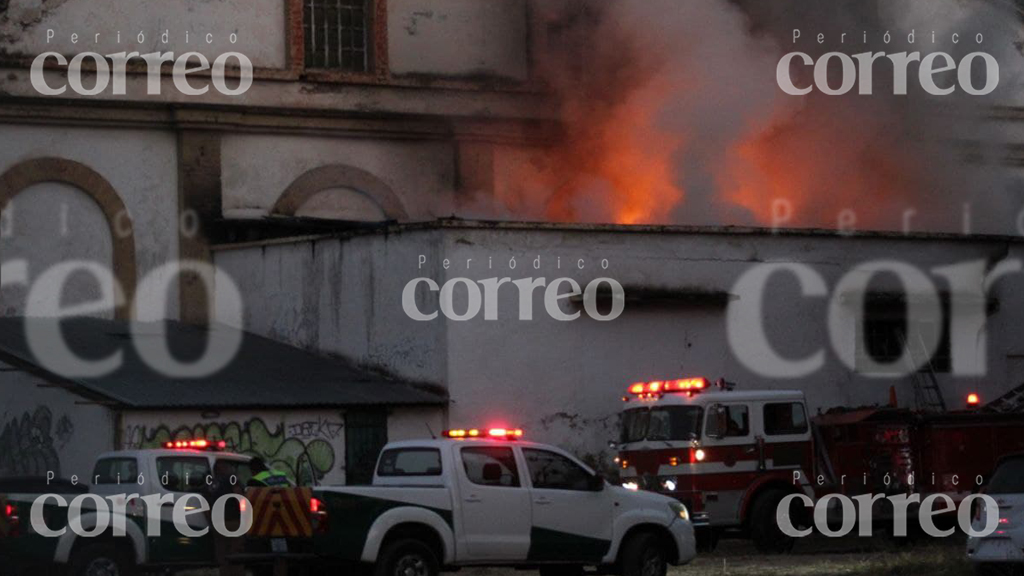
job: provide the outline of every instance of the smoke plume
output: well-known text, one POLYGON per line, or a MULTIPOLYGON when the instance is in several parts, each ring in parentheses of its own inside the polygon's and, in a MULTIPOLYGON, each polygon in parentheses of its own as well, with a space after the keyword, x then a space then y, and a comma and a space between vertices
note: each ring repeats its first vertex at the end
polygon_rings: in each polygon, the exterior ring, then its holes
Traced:
MULTIPOLYGON (((931 230, 1011 233, 1024 202, 1020 181, 1002 162, 1010 136, 1006 124, 991 120, 998 104, 1014 104, 1019 85, 1021 11, 1011 2, 976 0, 787 0, 768 2, 757 0, 576 0, 548 6, 545 14, 550 44, 539 59, 542 75, 556 97, 566 136, 555 146, 500 164, 493 204, 497 216, 558 221, 724 225, 772 225, 834 228, 842 224, 856 229, 931 230), (817 90, 803 96, 786 95, 776 83, 776 68, 781 56, 796 50, 815 58, 827 52, 947 52, 957 61, 977 50, 992 54, 1000 65, 1000 86, 989 96, 972 96, 959 89, 948 97, 927 94, 917 81, 916 64, 911 64, 908 95, 893 95, 893 66, 884 57, 873 68, 873 94, 826 95, 817 90)), ((809 70, 796 70, 793 78, 801 85, 811 84, 809 70)), ((955 84, 956 71, 936 75, 939 85, 955 84)), ((830 85, 838 87, 840 66, 829 66, 830 85)))

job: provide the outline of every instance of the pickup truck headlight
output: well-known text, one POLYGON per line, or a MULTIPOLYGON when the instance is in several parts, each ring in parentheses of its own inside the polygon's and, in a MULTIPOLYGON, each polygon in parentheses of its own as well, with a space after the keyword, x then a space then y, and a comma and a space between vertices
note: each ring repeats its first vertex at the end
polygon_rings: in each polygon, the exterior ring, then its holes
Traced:
POLYGON ((690 516, 688 510, 686 506, 680 502, 670 502, 669 506, 672 511, 674 515, 678 516, 680 519, 690 521, 690 516))

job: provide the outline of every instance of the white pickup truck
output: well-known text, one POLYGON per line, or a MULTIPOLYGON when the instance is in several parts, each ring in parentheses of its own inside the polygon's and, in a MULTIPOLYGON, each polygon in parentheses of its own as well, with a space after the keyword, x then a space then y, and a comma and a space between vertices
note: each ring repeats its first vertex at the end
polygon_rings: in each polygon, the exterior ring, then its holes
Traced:
POLYGON ((542 574, 580 574, 585 566, 597 566, 601 572, 633 576, 664 576, 668 565, 685 564, 695 556, 695 538, 686 507, 673 498, 612 486, 588 467, 557 447, 520 441, 521 431, 501 430, 447 430, 444 439, 388 443, 380 455, 371 487, 320 487, 313 491, 314 550, 321 561, 340 564, 356 562, 373 565, 375 576, 435 576, 440 570, 469 566, 508 566, 539 569, 542 574))
MULTIPOLYGON (((174 442, 162 449, 124 450, 101 454, 96 461, 93 475, 74 486, 66 481, 53 482, 44 478, 34 482, 0 481, 0 558, 5 559, 0 568, 0 574, 38 574, 44 570, 59 568, 69 576, 122 576, 139 572, 168 572, 180 569, 216 566, 215 545, 207 514, 195 509, 196 499, 183 503, 192 511, 185 519, 190 529, 206 532, 200 537, 183 537, 175 527, 172 518, 174 502, 197 495, 209 497, 215 478, 228 478, 242 488, 252 476, 249 456, 224 451, 224 443, 194 440, 174 442), (112 530, 99 530, 92 537, 82 537, 69 528, 69 504, 87 492, 105 502, 108 511, 103 514, 111 527, 120 515, 125 531, 123 536, 115 536, 112 530), (159 507, 159 534, 149 532, 145 498, 165 496, 169 501, 159 507), (33 506, 43 495, 47 495, 41 502, 41 520, 51 535, 37 533, 30 522, 33 506)), ((293 517, 308 519, 310 488, 250 488, 246 493, 253 502, 253 526, 246 536, 248 544, 263 544, 252 539, 262 536, 260 519, 265 512, 256 504, 266 502, 265 508, 286 506, 293 517), (258 491, 267 491, 265 498, 252 500, 258 491)), ((311 528, 307 520, 289 529, 270 534, 296 552, 294 543, 310 544, 311 528)), ((91 532, 99 523, 95 500, 83 501, 80 526, 91 532)), ((248 554, 255 564, 260 554, 248 554)))

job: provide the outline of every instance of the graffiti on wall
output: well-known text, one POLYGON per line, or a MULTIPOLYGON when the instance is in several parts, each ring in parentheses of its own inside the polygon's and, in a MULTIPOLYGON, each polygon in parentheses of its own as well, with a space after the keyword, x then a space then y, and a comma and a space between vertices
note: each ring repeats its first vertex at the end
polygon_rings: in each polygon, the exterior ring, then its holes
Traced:
POLYGON ((339 438, 344 426, 342 422, 317 417, 308 421, 289 425, 279 423, 271 429, 262 418, 253 418, 243 422, 233 421, 176 426, 161 424, 154 426, 139 425, 127 426, 124 431, 123 447, 134 449, 157 448, 167 441, 184 439, 201 438, 212 440, 224 440, 229 451, 263 458, 272 468, 287 473, 292 479, 302 479, 311 471, 317 481, 321 480, 334 468, 336 460, 335 451, 331 441, 339 438))
POLYGON ((0 437, 0 476, 44 476, 50 471, 60 477, 59 450, 67 444, 74 432, 74 425, 66 414, 56 419, 48 406, 38 406, 33 412, 26 411, 19 417, 10 418, 5 414, 3 418, 4 425, 0 437))

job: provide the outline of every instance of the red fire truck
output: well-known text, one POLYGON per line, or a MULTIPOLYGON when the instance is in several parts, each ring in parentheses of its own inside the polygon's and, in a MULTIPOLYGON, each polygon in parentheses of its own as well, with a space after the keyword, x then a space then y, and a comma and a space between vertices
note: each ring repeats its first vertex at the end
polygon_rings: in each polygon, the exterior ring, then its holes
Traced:
MULTIPOLYGON (((862 494, 947 494, 957 504, 984 484, 1000 456, 1024 450, 1024 414, 968 410, 953 412, 917 412, 892 406, 830 410, 811 419, 802 391, 739 391, 721 379, 713 385, 705 377, 635 383, 630 386, 624 400, 617 460, 623 485, 672 495, 687 505, 705 544, 713 545, 722 531, 749 536, 762 552, 784 552, 792 548, 794 539, 783 534, 776 522, 776 510, 783 497, 800 492, 815 501, 828 494, 839 493, 852 497, 862 494)), ((793 518, 809 526, 810 510, 801 505, 792 508, 793 518)), ((880 500, 871 516, 876 522, 892 518, 880 500)))

